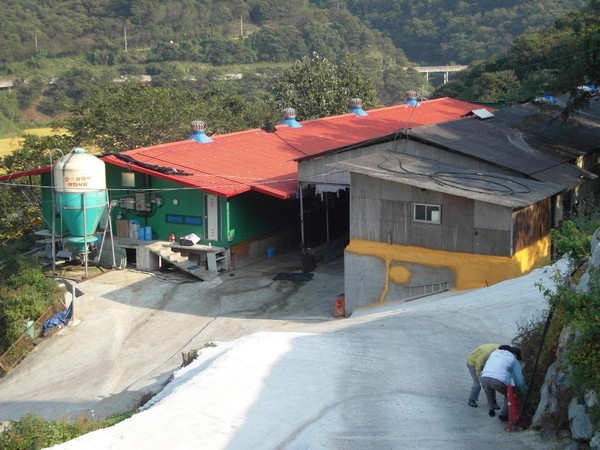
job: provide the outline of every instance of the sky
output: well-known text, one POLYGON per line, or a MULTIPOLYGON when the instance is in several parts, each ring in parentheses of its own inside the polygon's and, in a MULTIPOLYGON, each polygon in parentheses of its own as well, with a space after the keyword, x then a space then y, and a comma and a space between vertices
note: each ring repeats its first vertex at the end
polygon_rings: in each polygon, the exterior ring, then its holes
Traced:
POLYGON ((520 326, 533 318, 544 319, 547 306, 537 283, 551 286, 556 268, 550 267, 482 289, 466 291, 451 291, 407 302, 385 303, 357 309, 351 316, 322 323, 306 323, 306 332, 260 332, 232 341, 201 349, 193 362, 177 371, 166 387, 138 412, 125 421, 51 448, 62 449, 339 449, 381 448, 448 449, 487 449, 534 448, 532 433, 507 433, 497 419, 488 417, 484 394, 480 394, 479 409, 466 406, 471 381, 466 368, 466 355, 475 347, 486 342, 510 343, 520 326))

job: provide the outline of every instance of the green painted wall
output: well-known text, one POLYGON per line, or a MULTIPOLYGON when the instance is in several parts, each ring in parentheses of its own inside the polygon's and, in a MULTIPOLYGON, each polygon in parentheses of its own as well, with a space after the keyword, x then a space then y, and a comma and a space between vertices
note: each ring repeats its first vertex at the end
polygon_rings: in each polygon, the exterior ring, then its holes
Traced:
POLYGON ((111 216, 115 232, 117 228, 115 220, 119 217, 126 220, 138 220, 141 226, 151 226, 153 239, 168 241, 169 233, 173 233, 178 237, 193 233, 203 239, 204 233, 204 208, 203 195, 199 190, 189 188, 154 177, 147 176, 140 173, 135 173, 135 187, 123 187, 121 174, 129 171, 112 165, 107 165, 106 168, 110 199, 118 202, 119 206, 113 207, 111 216), (123 206, 122 202, 129 198, 135 198, 135 193, 144 193, 145 201, 151 205, 150 211, 139 211, 130 209, 123 206), (165 222, 168 214, 195 216, 201 218, 201 224, 174 224, 165 222))
MULTIPOLYGON (((174 233, 177 238, 192 233, 204 240, 205 230, 205 209, 203 192, 157 178, 135 173, 135 187, 129 188, 123 187, 121 174, 128 170, 107 164, 106 169, 110 200, 122 201, 128 197, 135 197, 135 192, 146 192, 146 198, 151 200, 152 210, 137 213, 120 206, 114 207, 112 211, 113 228, 116 234, 116 219, 120 212, 121 219, 138 219, 141 226, 151 226, 154 239, 167 241, 170 233, 174 233), (166 223, 166 217, 170 214, 184 216, 201 217, 201 224, 194 225, 166 223)), ((249 192, 228 199, 221 197, 219 201, 220 207, 219 228, 220 240, 211 242, 216 245, 228 246, 269 234, 292 224, 298 223, 299 205, 297 201, 284 201, 253 192, 249 192)))
POLYGON ((227 243, 231 245, 281 230, 295 223, 299 228, 299 203, 295 200, 281 200, 251 191, 229 199, 229 232, 234 231, 234 238, 227 243))

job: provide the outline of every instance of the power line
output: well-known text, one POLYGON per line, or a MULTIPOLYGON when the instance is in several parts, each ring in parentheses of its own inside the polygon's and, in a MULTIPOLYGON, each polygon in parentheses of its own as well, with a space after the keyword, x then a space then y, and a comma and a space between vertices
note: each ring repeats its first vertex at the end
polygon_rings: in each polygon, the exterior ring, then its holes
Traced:
MULTIPOLYGON (((191 187, 161 188, 115 188, 107 187, 106 190, 118 192, 119 191, 130 192, 134 191, 161 192, 191 190, 197 190, 221 188, 233 188, 241 186, 239 185, 256 186, 285 183, 297 181, 297 178, 284 178, 281 179, 256 182, 223 184, 213 184, 205 186, 191 187)), ((54 187, 41 185, 20 183, 0 182, 0 186, 15 187, 23 187, 45 189, 54 189, 54 187)), ((258 179, 253 177, 231 176, 217 176, 221 178, 238 178, 241 180, 253 180, 258 179)), ((102 189, 94 189, 78 188, 79 191, 90 192, 95 192, 102 189)))
POLYGON ((395 156, 384 157, 384 161, 376 165, 381 170, 393 173, 399 173, 408 176, 425 178, 441 186, 450 187, 469 192, 484 193, 491 195, 505 196, 530 193, 532 189, 525 184, 514 179, 500 175, 479 172, 447 171, 435 171, 428 173, 423 173, 412 171, 403 166, 402 159, 403 154, 401 157, 395 156), (383 166, 391 160, 396 160, 398 163, 398 169, 383 166), (469 185, 468 180, 484 183, 478 186, 469 185))

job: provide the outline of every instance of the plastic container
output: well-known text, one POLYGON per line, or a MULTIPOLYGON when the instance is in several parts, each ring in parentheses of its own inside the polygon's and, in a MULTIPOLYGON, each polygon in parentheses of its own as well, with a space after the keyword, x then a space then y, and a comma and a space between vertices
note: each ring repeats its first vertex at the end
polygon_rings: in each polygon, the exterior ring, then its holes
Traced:
POLYGON ((273 247, 268 247, 266 250, 266 257, 269 258, 273 258, 275 255, 275 248, 273 247))
POLYGON ((151 226, 145 226, 144 228, 143 226, 144 234, 144 240, 148 241, 152 240, 152 230, 151 226))
POLYGON ((140 238, 140 224, 139 220, 135 219, 130 219, 129 222, 129 238, 132 239, 136 239, 136 240, 140 238))
POLYGON ((334 312, 334 317, 345 317, 345 294, 340 294, 336 299, 335 303, 334 312))

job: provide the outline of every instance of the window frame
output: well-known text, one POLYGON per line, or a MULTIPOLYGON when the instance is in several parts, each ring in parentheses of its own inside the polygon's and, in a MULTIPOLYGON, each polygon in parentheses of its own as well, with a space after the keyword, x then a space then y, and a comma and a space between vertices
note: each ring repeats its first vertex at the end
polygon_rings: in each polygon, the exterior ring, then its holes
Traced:
POLYGON ((418 203, 414 202, 412 205, 412 221, 416 223, 421 223, 434 224, 438 225, 441 224, 441 219, 442 205, 436 204, 418 203), (425 219, 417 219, 417 206, 425 207, 425 219), (427 220, 427 217, 431 217, 431 212, 435 212, 433 211, 438 211, 439 213, 437 221, 433 220, 427 220))

